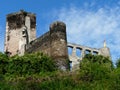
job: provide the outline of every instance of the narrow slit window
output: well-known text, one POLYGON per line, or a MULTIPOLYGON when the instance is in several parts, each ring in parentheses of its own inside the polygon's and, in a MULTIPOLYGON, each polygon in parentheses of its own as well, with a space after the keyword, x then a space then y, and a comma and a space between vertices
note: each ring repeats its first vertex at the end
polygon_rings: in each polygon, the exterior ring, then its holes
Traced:
POLYGON ((7 39, 8 42, 10 40, 10 36, 8 34, 7 39))
POLYGON ((72 69, 72 61, 69 61, 70 68, 70 72, 72 69))

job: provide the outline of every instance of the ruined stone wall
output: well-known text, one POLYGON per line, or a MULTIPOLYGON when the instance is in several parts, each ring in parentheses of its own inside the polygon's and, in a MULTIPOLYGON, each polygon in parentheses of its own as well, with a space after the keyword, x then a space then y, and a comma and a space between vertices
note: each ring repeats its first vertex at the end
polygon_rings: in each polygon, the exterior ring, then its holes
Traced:
POLYGON ((65 70, 68 69, 68 64, 67 60, 68 60, 67 43, 66 29, 66 25, 62 22, 57 22, 59 21, 52 23, 50 26, 50 30, 46 33, 42 35, 42 36, 31 42, 26 46, 26 51, 27 53, 36 52, 42 52, 52 57, 53 59, 54 61, 55 59, 56 65, 57 65, 59 69, 65 70))
POLYGON ((76 44, 70 43, 69 44, 68 42, 67 47, 72 49, 72 53, 69 53, 69 59, 71 63, 71 70, 74 70, 72 71, 79 69, 79 65, 81 61, 85 55, 91 53, 89 54, 96 55, 101 55, 106 57, 110 57, 110 51, 108 47, 104 47, 97 49, 98 48, 93 48, 89 47, 76 44), (80 51, 78 56, 77 53, 78 53, 77 50, 78 50, 80 51))
POLYGON ((31 42, 26 46, 26 51, 27 53, 38 52, 42 52, 50 56, 50 47, 51 49, 50 42, 50 32, 48 32, 44 34, 38 38, 31 42))
POLYGON ((10 29, 6 28, 6 32, 5 45, 5 52, 10 52, 8 53, 12 56, 18 53, 19 48, 19 44, 20 36, 21 32, 20 34, 21 29, 17 29, 17 31, 12 29, 13 30, 8 30, 10 29))

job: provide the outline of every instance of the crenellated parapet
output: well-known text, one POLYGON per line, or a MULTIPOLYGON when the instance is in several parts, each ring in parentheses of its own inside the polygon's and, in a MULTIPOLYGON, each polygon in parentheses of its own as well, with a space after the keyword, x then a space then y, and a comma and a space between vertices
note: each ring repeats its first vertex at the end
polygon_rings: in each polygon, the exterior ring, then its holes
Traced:
POLYGON ((30 28, 36 28, 36 15, 33 13, 27 12, 23 10, 19 10, 21 11, 13 13, 7 15, 6 21, 8 22, 9 29, 15 29, 20 28, 25 25, 26 19, 27 18, 29 17, 30 19, 30 28))

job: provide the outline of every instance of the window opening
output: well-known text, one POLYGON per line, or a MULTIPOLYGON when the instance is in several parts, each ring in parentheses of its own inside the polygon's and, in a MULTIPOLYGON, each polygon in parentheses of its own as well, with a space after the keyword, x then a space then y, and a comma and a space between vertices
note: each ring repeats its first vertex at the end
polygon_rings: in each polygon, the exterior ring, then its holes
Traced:
POLYGON ((73 47, 68 47, 68 55, 72 55, 73 47))

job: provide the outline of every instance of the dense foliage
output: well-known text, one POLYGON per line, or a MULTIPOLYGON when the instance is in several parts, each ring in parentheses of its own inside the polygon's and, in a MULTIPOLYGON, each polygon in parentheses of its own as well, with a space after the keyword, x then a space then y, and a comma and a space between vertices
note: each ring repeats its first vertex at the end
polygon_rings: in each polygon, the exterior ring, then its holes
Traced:
POLYGON ((56 69, 56 67, 53 60, 47 56, 42 53, 28 54, 27 54, 23 56, 17 56, 17 55, 12 57, 8 57, 7 55, 0 53, 0 74, 6 75, 19 76, 23 76, 35 74, 39 74, 41 72, 48 72, 55 71, 56 69))
POLYGON ((120 61, 119 59, 116 65, 116 69, 113 65, 111 61, 108 57, 104 57, 99 55, 95 55, 87 54, 80 63, 80 69, 76 71, 73 72, 69 71, 64 72, 60 71, 57 70, 55 65, 52 59, 51 59, 45 55, 41 54, 43 53, 27 54, 26 55, 19 57, 20 56, 15 56, 10 58, 5 55, 1 53, 0 54, 0 90, 2 89, 3 90, 120 90, 120 61))

